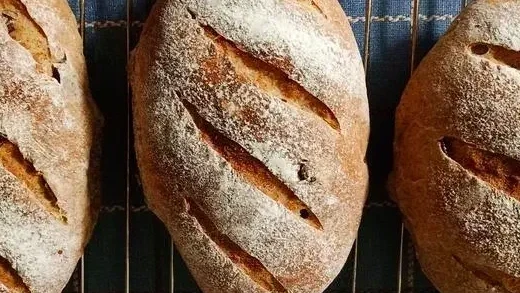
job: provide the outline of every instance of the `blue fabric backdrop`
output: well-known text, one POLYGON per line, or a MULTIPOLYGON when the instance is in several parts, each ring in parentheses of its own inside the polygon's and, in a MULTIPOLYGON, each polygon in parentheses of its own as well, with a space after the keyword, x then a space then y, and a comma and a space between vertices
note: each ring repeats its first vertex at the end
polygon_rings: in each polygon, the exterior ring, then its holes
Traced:
MULTIPOLYGON (((370 168, 370 193, 359 235, 359 250, 355 288, 357 292, 397 292, 400 233, 401 222, 399 212, 389 198, 384 186, 392 163, 392 144, 394 111, 410 73, 410 60, 411 0, 374 0, 370 44, 370 59, 368 80, 372 125, 372 131, 368 157, 370 168)), ((106 119, 105 125, 103 168, 103 209, 92 240, 86 252, 84 278, 86 292, 125 292, 125 266, 127 262, 125 255, 126 216, 125 211, 127 188, 127 110, 128 95, 126 73, 127 45, 127 0, 86 0, 86 16, 85 53, 87 59, 92 92, 106 119)), ((170 260, 172 256, 170 239, 163 226, 145 206, 138 180, 134 158, 131 150, 129 167, 130 195, 132 210, 130 216, 130 292, 170 292, 171 280, 170 260)), ((420 6, 420 19, 417 57, 421 58, 444 32, 461 8, 461 0, 422 0, 420 6)), ((436 292, 421 272, 412 247, 406 238, 403 254, 402 292, 436 292)), ((365 0, 341 0, 342 5, 349 15, 361 52, 363 51, 365 18, 365 0)), ((134 45, 154 0, 133 0, 130 18, 131 26, 129 45, 134 45)), ((177 253, 173 253, 174 262, 175 292, 200 292, 177 253)), ((353 292, 353 264, 352 256, 343 271, 327 292, 353 292)), ((76 272, 65 292, 78 292, 81 275, 76 272)), ((79 19, 79 0, 69 0, 71 5, 79 19)))

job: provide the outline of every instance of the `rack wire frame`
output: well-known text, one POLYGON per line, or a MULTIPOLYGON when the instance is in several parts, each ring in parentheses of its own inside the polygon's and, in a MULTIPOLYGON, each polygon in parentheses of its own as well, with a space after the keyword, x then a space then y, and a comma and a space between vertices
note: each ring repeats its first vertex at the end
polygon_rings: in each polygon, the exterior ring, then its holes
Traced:
MULTIPOLYGON (((126 187, 125 218, 126 227, 125 242, 125 293, 130 293, 130 228, 131 204, 130 184, 131 176, 131 147, 132 127, 131 89, 129 81, 127 79, 127 124, 126 147, 126 187)), ((133 3, 132 0, 126 0, 126 49, 127 69, 130 58, 131 46, 132 13, 133 3)))
MULTIPOLYGON (((131 188, 130 186, 132 173, 131 166, 132 144, 131 146, 132 134, 131 91, 129 83, 127 81, 127 110, 126 157, 126 182, 125 205, 125 282, 124 293, 131 293, 130 282, 130 272, 131 268, 130 257, 130 244, 131 222, 132 205, 131 204, 131 188)), ((410 78, 413 73, 417 65, 416 54, 418 38, 420 17, 419 16, 420 0, 410 0, 410 18, 411 22, 410 29, 410 78)), ((370 44, 373 0, 366 0, 365 5, 365 15, 363 59, 363 64, 365 68, 367 83, 369 78, 370 58, 370 44)), ((397 270, 397 292, 401 293, 405 292, 403 286, 403 274, 405 258, 410 258, 404 252, 404 248, 411 245, 409 238, 406 237, 407 232, 403 223, 401 223, 400 233, 399 256, 397 270)), ((133 0, 126 0, 126 49, 127 65, 130 58, 130 53, 132 49, 131 37, 132 31, 132 16, 133 0)), ((73 276, 73 280, 75 292, 85 293, 85 258, 82 257, 73 276)), ((86 42, 86 0, 78 0, 79 12, 79 31, 84 43, 86 42)), ((352 249, 353 258, 352 267, 352 293, 357 293, 357 288, 356 284, 359 253, 358 242, 356 239, 352 249)), ((175 249, 172 241, 170 249, 169 284, 169 292, 174 293, 174 257, 175 249)), ((461 0, 461 9, 468 5, 471 0, 461 0)))

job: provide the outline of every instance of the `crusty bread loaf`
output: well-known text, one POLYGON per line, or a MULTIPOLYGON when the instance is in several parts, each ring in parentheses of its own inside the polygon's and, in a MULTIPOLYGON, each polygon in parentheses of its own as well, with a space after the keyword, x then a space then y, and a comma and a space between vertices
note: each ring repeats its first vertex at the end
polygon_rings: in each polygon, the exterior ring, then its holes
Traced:
POLYGON ((336 276, 344 264, 356 235, 366 195, 367 169, 364 161, 369 129, 368 109, 362 64, 354 38, 342 9, 336 0, 309 1, 291 0, 220 0, 159 0, 150 15, 130 65, 133 93, 134 124, 137 156, 145 193, 150 207, 165 223, 203 292, 321 292, 336 276))
POLYGON ((0 292, 37 292, 44 293, 61 292, 73 271, 93 228, 98 206, 98 146, 100 118, 89 96, 87 76, 82 49, 82 43, 72 11, 65 0, 0 0, 0 292))
POLYGON ((395 145, 395 167, 393 177, 394 195, 404 215, 406 224, 414 239, 422 268, 441 292, 499 292, 520 293, 520 0, 509 1, 479 0, 469 7, 457 18, 447 33, 423 61, 409 83, 398 109, 395 145))

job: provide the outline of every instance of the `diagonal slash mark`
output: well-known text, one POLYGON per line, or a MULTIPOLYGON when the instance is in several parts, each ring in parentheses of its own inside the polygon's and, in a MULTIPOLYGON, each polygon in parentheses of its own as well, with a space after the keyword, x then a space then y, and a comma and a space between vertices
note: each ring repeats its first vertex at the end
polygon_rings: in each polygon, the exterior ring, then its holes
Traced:
POLYGON ((39 72, 55 78, 57 70, 52 63, 51 59, 52 59, 47 38, 43 30, 30 15, 24 3, 19 0, 5 0, 0 2, 0 15, 4 17, 8 30, 10 36, 30 53, 36 62, 36 70, 39 72))
POLYGON ((0 284, 4 285, 10 292, 19 293, 31 293, 28 287, 9 261, 3 257, 0 256, 0 284))
POLYGON ((515 69, 520 70, 520 51, 511 50, 501 46, 484 43, 477 43, 470 45, 470 49, 473 54, 489 60, 495 63, 502 64, 511 67, 515 69))
MULTIPOLYGON (((337 131, 340 131, 340 124, 334 112, 322 101, 313 95, 297 82, 292 79, 281 69, 262 60, 239 48, 235 44, 216 32, 212 27, 205 25, 201 25, 205 34, 212 42, 219 51, 224 53, 225 58, 232 64, 237 74, 262 90, 272 95, 280 97, 283 101, 304 111, 318 116, 332 128, 337 131)), ((205 61, 213 66, 215 66, 213 58, 205 61)), ((192 18, 196 19, 196 15, 193 11, 188 10, 192 18)))
POLYGON ((42 174, 35 169, 32 163, 25 159, 19 148, 4 137, 0 137, 0 165, 19 180, 24 183, 27 188, 31 191, 31 195, 42 205, 44 209, 50 213, 59 220, 66 223, 67 219, 63 210, 60 209, 57 198, 46 182, 42 174))
POLYGON ((310 225, 317 229, 324 230, 318 218, 305 203, 300 200, 289 187, 288 187, 279 179, 259 160, 254 157, 244 148, 221 133, 205 119, 199 115, 195 106, 183 99, 182 103, 192 118, 201 135, 203 141, 224 158, 237 173, 241 175, 244 179, 273 200, 277 202, 310 225))
POLYGON ((492 186, 503 191, 515 199, 520 201, 520 161, 514 159, 504 155, 495 153, 481 149, 472 144, 470 144, 458 139, 450 137, 444 137, 439 142, 441 150, 451 159, 458 163, 465 169, 480 179, 492 186))
POLYGON ((489 285, 496 289, 500 289, 506 292, 511 293, 516 293, 520 292, 520 278, 515 278, 507 274, 488 267, 484 267, 480 268, 476 265, 466 263, 459 257, 455 255, 452 255, 453 259, 458 263, 466 270, 470 272, 477 278, 483 281, 489 285))
POLYGON ((218 230, 218 229, 208 216, 195 201, 185 198, 187 209, 187 213, 199 224, 203 231, 220 249, 227 257, 255 282, 263 288, 271 292, 278 292, 282 293, 289 292, 284 287, 267 269, 259 260, 249 254, 227 236, 218 230))

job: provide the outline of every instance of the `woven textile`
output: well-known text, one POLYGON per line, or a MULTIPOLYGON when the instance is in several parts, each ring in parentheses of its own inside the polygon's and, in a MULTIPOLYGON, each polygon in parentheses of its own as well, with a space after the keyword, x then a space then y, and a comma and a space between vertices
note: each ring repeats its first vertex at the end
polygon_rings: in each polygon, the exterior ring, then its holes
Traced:
MULTIPOLYGON (((85 53, 88 64, 92 93, 105 117, 103 169, 103 209, 92 240, 87 249, 84 260, 85 267, 83 280, 86 292, 124 292, 126 265, 130 267, 129 292, 171 292, 171 260, 173 256, 174 292, 200 292, 178 254, 172 249, 170 239, 164 227, 146 207, 143 199, 131 146, 132 141, 128 139, 128 94, 126 74, 127 45, 132 47, 137 41, 142 24, 153 4, 153 0, 132 0, 131 15, 127 18, 127 0, 85 0, 85 53), (126 259, 126 207, 127 185, 130 198, 130 227, 129 260, 126 259), (128 23, 130 27, 129 41, 126 36, 128 23), (130 142, 129 163, 126 150, 130 142)), ((401 292, 436 292, 421 272, 412 247, 407 236, 404 243, 401 275, 398 270, 401 222, 399 213, 384 189, 392 161, 392 145, 394 112, 400 96, 410 74, 411 14, 411 0, 374 0, 372 6, 369 73, 368 78, 372 130, 368 156, 370 168, 370 192, 359 234, 355 292, 398 292, 398 280, 401 276, 401 292)), ((445 31, 462 6, 461 0, 420 0, 419 35, 416 55, 419 60, 445 31)), ((365 0, 340 0, 349 17, 362 54, 365 34, 365 0)), ((352 254, 341 274, 326 292, 353 292, 354 263, 352 254)), ((65 292, 79 292, 81 274, 76 272, 65 292)), ((79 0, 70 0, 70 3, 80 22, 79 0)))

